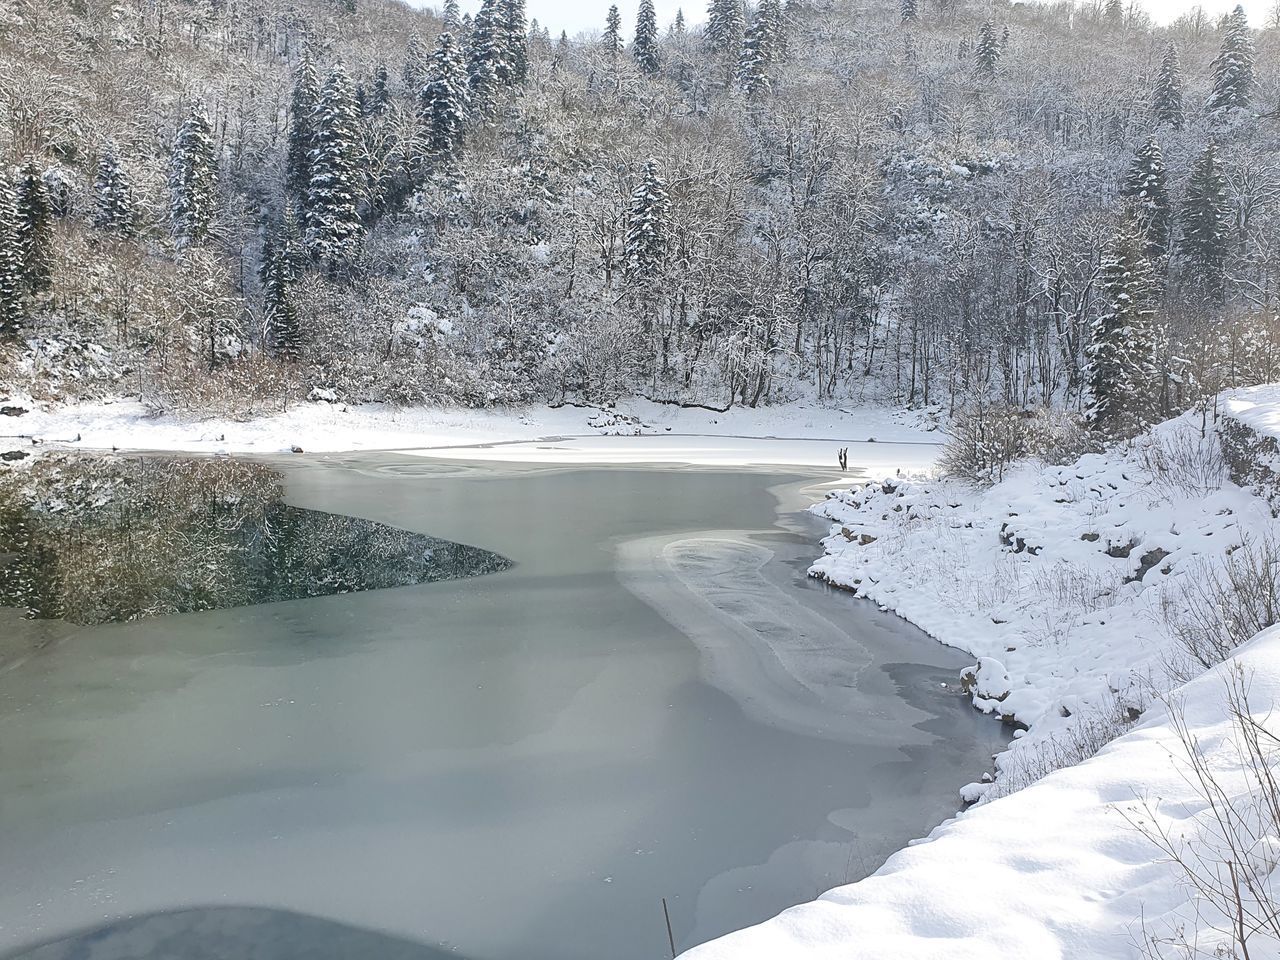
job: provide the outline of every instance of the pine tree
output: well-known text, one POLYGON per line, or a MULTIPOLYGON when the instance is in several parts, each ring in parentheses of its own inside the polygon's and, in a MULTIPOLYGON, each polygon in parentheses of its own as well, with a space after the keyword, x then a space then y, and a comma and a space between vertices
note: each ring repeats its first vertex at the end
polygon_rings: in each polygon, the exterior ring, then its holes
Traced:
POLYGON ((1221 302, 1225 291, 1225 269, 1228 252, 1230 223, 1226 181, 1217 158, 1217 144, 1211 141, 1192 167, 1182 216, 1183 230, 1180 245, 1191 272, 1191 278, 1211 301, 1221 302))
POLYGON ((19 260, 19 271, 23 287, 31 293, 37 294, 46 291, 52 284, 53 252, 52 208, 46 184, 34 161, 28 160, 19 171, 15 187, 16 237, 19 260))
POLYGON ((657 75, 659 68, 658 43, 658 32, 656 16, 653 0, 641 0, 638 11, 632 53, 641 70, 650 75, 657 75))
POLYGON ((372 92, 370 99, 370 110, 373 115, 383 115, 390 106, 392 98, 390 87, 389 76, 387 69, 384 64, 379 64, 375 70, 372 92))
POLYGON ((1226 27, 1219 56, 1212 62, 1213 88, 1208 104, 1209 109, 1244 108, 1251 102, 1254 86, 1254 45, 1243 6, 1236 6, 1226 21, 1226 27))
POLYGON ((1136 208, 1137 218, 1143 230, 1147 243, 1144 253, 1149 259, 1156 260, 1168 253, 1171 232, 1172 216, 1165 169, 1161 148, 1153 135, 1148 137, 1137 153, 1122 187, 1122 195, 1132 200, 1136 208))
POLYGON ((612 5, 609 9, 606 16, 606 28, 603 37, 604 48, 610 55, 616 57, 617 53, 623 49, 623 44, 621 32, 621 18, 617 5, 612 5))
POLYGON ((1106 0, 1104 11, 1104 17, 1109 26, 1118 27, 1123 25, 1124 17, 1124 11, 1123 0, 1106 0))
POLYGON ((304 50, 294 74, 294 80, 289 113, 289 124, 286 157, 286 184, 289 194, 300 203, 309 189, 310 179, 310 157, 313 146, 312 119, 319 96, 319 85, 314 64, 309 51, 304 50))
POLYGON ((203 242, 210 230, 215 212, 215 196, 217 173, 210 125, 202 103, 195 103, 179 129, 170 157, 169 187, 171 196, 170 217, 174 237, 180 247, 203 242))
POLYGON ((496 104, 497 91, 503 76, 509 76, 511 70, 505 60, 506 51, 503 26, 497 0, 485 0, 475 18, 472 28, 468 69, 471 102, 476 113, 483 117, 490 117, 496 104))
POLYGON ((456 40, 462 27, 461 13, 458 0, 445 0, 441 15, 444 31, 452 34, 456 40))
POLYGON ((337 272, 353 253, 360 237, 361 225, 355 196, 356 170, 360 137, 359 122, 349 80, 341 68, 335 68, 327 77, 312 118, 314 145, 310 156, 311 178, 307 195, 305 225, 307 247, 315 259, 326 262, 332 271, 337 272))
POLYGON ((300 325, 297 310, 291 299, 292 288, 301 274, 304 255, 301 249, 297 226, 290 208, 286 208, 280 224, 274 228, 265 241, 259 275, 263 293, 263 318, 266 343, 277 355, 290 360, 297 360, 301 346, 300 325))
POLYGON ((133 197, 132 183, 119 164, 113 148, 108 147, 99 159, 94 185, 94 204, 93 225, 99 229, 127 238, 134 235, 136 228, 136 216, 133 197))
POLYGON ((1154 116, 1159 122, 1168 124, 1176 130, 1181 130, 1185 122, 1183 99, 1183 81, 1177 49, 1174 43, 1170 42, 1167 47, 1157 76, 1152 105, 1154 116))
POLYGON ((646 283, 656 278, 665 260, 668 233, 667 214, 668 201, 665 180, 660 176, 657 161, 651 158, 646 163, 642 180, 632 192, 628 220, 628 227, 624 243, 624 275, 633 282, 646 283))
MULTIPOLYGON (((402 68, 402 80, 404 88, 413 95, 420 91, 425 81, 425 66, 426 56, 422 39, 417 35, 412 35, 407 42, 405 57, 402 68)), ((318 84, 315 84, 316 95, 318 98, 318 84)))
POLYGON ((748 98, 753 98, 771 89, 771 79, 769 74, 770 58, 768 29, 759 11, 744 36, 738 79, 740 88, 748 98))
POLYGON ((1126 219, 1107 248, 1101 264, 1099 313, 1091 325, 1085 372, 1090 402, 1085 416, 1089 426, 1104 437, 1115 438, 1132 435, 1149 422, 1153 409, 1153 386, 1158 380, 1155 358, 1156 335, 1152 303, 1154 288, 1150 267, 1141 250, 1145 242, 1137 225, 1126 219))
POLYGON ((670 29, 672 34, 679 36, 683 36, 686 32, 686 24, 682 8, 678 8, 674 20, 670 29))
POLYGON ((767 40, 767 53, 771 63, 778 63, 785 59, 787 52, 786 18, 779 0, 760 0, 758 15, 762 21, 767 40))
POLYGON ((900 14, 901 22, 905 24, 918 22, 919 17, 917 0, 901 0, 900 7, 900 14))
POLYGON ((0 336, 14 337, 22 328, 25 312, 21 273, 21 260, 18 242, 18 228, 15 196, 6 176, 0 176, 0 336))
POLYGON ((987 78, 994 77, 997 69, 1000 57, 1000 49, 994 23, 988 19, 980 28, 978 41, 975 53, 975 69, 979 75, 987 78))
POLYGON ((739 0, 711 0, 708 12, 708 20, 705 33, 705 38, 708 49, 714 54, 736 63, 739 59, 745 24, 743 12, 739 0))
POLYGON ((528 67, 528 28, 524 0, 501 0, 500 14, 503 55, 501 65, 496 68, 499 81, 507 85, 523 83, 527 77, 528 67))
POLYGON ((462 145, 468 93, 467 77, 455 39, 449 32, 440 34, 430 68, 430 77, 421 94, 421 116, 426 137, 428 154, 436 163, 447 164, 456 157, 462 145))

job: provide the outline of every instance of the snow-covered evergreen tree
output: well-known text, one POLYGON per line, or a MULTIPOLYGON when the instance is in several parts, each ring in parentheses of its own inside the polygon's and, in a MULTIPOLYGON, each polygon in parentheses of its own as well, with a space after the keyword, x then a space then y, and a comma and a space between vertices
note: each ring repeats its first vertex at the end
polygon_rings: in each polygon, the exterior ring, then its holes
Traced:
POLYGON ((1147 241, 1145 252, 1147 257, 1154 260, 1168 253, 1172 222, 1172 214, 1165 167, 1161 149, 1155 135, 1150 135, 1137 152, 1122 187, 1122 195, 1133 201, 1138 219, 1147 241))
POLYGON ((304 222, 307 247, 314 258, 327 263, 332 271, 338 271, 353 254, 360 238, 361 225, 356 198, 357 168, 360 139, 359 120, 348 77, 341 67, 336 67, 327 77, 312 117, 313 147, 310 158, 311 177, 307 194, 304 222))
POLYGON ((759 9, 759 16, 766 32, 769 59, 771 63, 779 63, 786 58, 788 50, 787 23, 780 0, 760 0, 759 9))
POLYGON ((1223 298, 1229 241, 1230 220, 1226 180, 1218 161, 1216 142, 1210 142, 1194 164, 1189 178, 1187 195, 1181 216, 1183 230, 1180 247, 1189 267, 1191 285, 1209 299, 1217 302, 1223 298))
POLYGON ((467 111, 468 87, 466 71, 455 38, 447 31, 440 35, 431 63, 429 78, 422 91, 420 107, 428 154, 435 163, 446 165, 455 158, 463 143, 464 125, 467 111))
POLYGON ((632 53, 641 70, 650 75, 657 75, 659 68, 658 41, 658 28, 653 0, 641 0, 638 10, 632 53))
POLYGON ((668 240, 668 200, 665 181, 660 175, 658 161, 651 159, 646 162, 642 179, 631 194, 624 248, 624 273, 628 280, 643 284, 655 279, 665 260, 668 240))
POLYGON ((1254 45, 1246 14, 1242 6, 1237 5, 1227 18, 1220 53, 1212 64, 1213 87, 1208 104, 1209 109, 1241 108, 1249 105, 1254 91, 1254 45))
POLYGON ((207 237, 214 218, 217 172, 211 128, 202 102, 193 105, 178 131, 170 156, 169 186, 171 199, 169 210, 172 233, 179 247, 201 243, 207 237))
POLYGON ((289 124, 286 157, 286 185, 290 195, 295 201, 300 202, 305 198, 310 182, 310 157, 313 146, 312 120, 319 94, 319 85, 314 63, 309 51, 304 49, 294 73, 289 113, 289 124))
POLYGON ((6 176, 0 176, 0 336, 9 337, 16 335, 22 327, 25 310, 18 236, 17 212, 14 192, 6 176))
POLYGON ((499 81, 505 85, 524 83, 528 70, 528 27, 524 0, 501 0, 499 12, 503 53, 501 60, 495 67, 499 81))
POLYGON ((1152 110, 1155 117, 1159 122, 1168 124, 1176 130, 1181 130, 1185 122, 1183 95, 1183 79, 1176 45, 1170 41, 1167 47, 1160 66, 1153 95, 1152 110))
POLYGON ((15 184, 16 236, 22 285, 27 291, 37 294, 48 290, 52 282, 53 256, 53 213, 46 183, 34 161, 28 160, 19 170, 15 184))
POLYGON ((389 76, 387 69, 384 64, 378 64, 375 70, 374 79, 369 105, 370 112, 374 115, 383 115, 389 109, 392 99, 389 76))
MULTIPOLYGON (((408 39, 402 70, 402 81, 405 91, 419 92, 425 80, 426 51, 421 37, 415 34, 408 39)), ((318 97, 319 88, 313 74, 314 97, 318 97)))
POLYGON ((917 0, 901 0, 900 7, 900 18, 902 23, 914 23, 919 21, 918 4, 917 0))
POLYGON ((614 56, 623 49, 623 43, 621 29, 621 15, 616 4, 611 5, 607 13, 605 30, 602 38, 604 49, 610 56, 614 56))
POLYGON ((267 345, 276 354, 286 359, 297 360, 301 342, 298 312, 292 300, 291 290, 301 273, 301 264, 304 258, 297 225, 291 209, 287 208, 280 223, 269 233, 265 241, 259 273, 263 296, 263 328, 267 345))
POLYGON ((759 11, 744 35, 738 78, 740 88, 748 98, 753 98, 768 91, 772 85, 769 71, 771 60, 769 47, 770 43, 768 27, 759 11))
POLYGON ((671 33, 676 36, 683 36, 686 32, 686 23, 682 8, 678 8, 670 29, 671 33))
POLYGON ((986 20, 980 29, 975 52, 975 70, 981 76, 990 78, 996 74, 1001 52, 995 26, 992 20, 986 20))
POLYGON ((136 230, 136 213, 134 203, 132 182, 120 165, 112 147, 106 147, 99 160, 93 188, 94 202, 93 224, 96 228, 127 238, 133 236, 136 230))
POLYGON ((744 14, 739 0, 711 0, 708 11, 708 20, 705 32, 705 40, 709 51, 736 64, 739 60, 745 25, 744 14))
POLYGON ((457 39, 462 26, 462 17, 458 0, 445 0, 442 8, 441 15, 444 31, 452 34, 457 39))
POLYGON ((505 58, 507 53, 505 29, 498 0, 485 0, 474 19, 470 40, 470 53, 468 65, 468 78, 471 104, 476 113, 483 118, 491 116, 495 107, 498 88, 502 82, 502 77, 510 75, 510 68, 505 58))
POLYGON ((1137 224, 1127 218, 1103 254, 1100 281, 1099 311, 1090 328, 1085 371, 1089 404, 1085 415, 1089 426, 1107 438, 1130 436, 1150 421, 1153 411, 1153 395, 1158 378, 1155 351, 1156 335, 1152 302, 1154 287, 1150 266, 1142 251, 1145 241, 1137 224))

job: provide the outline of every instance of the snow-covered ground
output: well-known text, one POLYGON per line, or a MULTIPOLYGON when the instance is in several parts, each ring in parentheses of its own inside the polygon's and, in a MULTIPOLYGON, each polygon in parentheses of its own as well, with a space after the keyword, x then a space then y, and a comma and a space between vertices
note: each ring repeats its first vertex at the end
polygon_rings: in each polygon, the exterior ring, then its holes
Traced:
MULTIPOLYGON (((1247 789, 1230 736, 1225 680, 1237 666, 1246 670, 1259 719, 1275 732, 1280 723, 1269 714, 1280 693, 1280 631, 1268 630, 1210 672, 1184 656, 1172 635, 1212 568, 1221 569, 1230 550, 1280 532, 1266 503, 1228 480, 1212 435, 1203 441, 1191 417, 1160 426, 1124 453, 1086 456, 1070 467, 1023 466, 985 491, 951 480, 889 481, 835 494, 814 509, 835 523, 813 572, 900 613, 943 641, 971 652, 980 663, 973 689, 977 706, 1031 726, 1000 759, 997 784, 970 784, 964 793, 982 802, 891 859, 878 873, 769 921, 690 951, 688 960, 817 960, 825 958, 1138 958, 1144 936, 1196 930, 1226 920, 1202 900, 1194 904, 1177 868, 1129 821, 1137 818, 1192 842, 1214 834, 1213 820, 1191 776, 1165 695, 1183 705, 1187 725, 1219 772, 1225 793, 1239 802, 1247 789), (1170 662, 1180 664, 1185 685, 1169 676, 1170 662), (1114 734, 1121 735, 1089 760, 1089 755, 1114 734)), ((1232 400, 1263 428, 1280 427, 1279 396, 1232 400)), ((1195 954, 1169 948, 1159 957, 1210 956, 1223 937, 1207 932, 1195 954)), ((1280 957, 1280 941, 1256 935, 1251 956, 1280 957)), ((1258 869, 1266 876, 1275 865, 1274 856, 1258 869)))
POLYGON ((876 407, 841 408, 799 405, 761 409, 736 409, 726 414, 632 400, 608 411, 580 407, 536 408, 521 411, 444 408, 347 407, 320 402, 301 404, 275 416, 245 421, 154 416, 135 401, 47 409, 22 397, 11 397, 0 404, 28 411, 20 415, 0 417, 0 448, 29 448, 32 442, 88 449, 137 449, 214 453, 286 452, 295 447, 309 453, 368 450, 396 450, 443 458, 558 463, 658 463, 794 465, 836 467, 838 449, 851 445, 850 466, 877 469, 919 468, 931 463, 944 436, 925 421, 876 407))

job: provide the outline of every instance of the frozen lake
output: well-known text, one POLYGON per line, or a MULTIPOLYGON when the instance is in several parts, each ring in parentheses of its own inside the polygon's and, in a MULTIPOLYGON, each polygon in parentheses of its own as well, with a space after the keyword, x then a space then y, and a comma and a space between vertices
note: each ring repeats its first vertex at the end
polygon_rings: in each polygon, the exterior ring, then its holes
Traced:
MULTIPOLYGON (((948 687, 967 660, 897 619, 805 577, 822 527, 800 512, 817 472, 445 462, 391 453, 279 460, 287 503, 478 548, 513 562, 454 580, 419 572, 412 584, 385 590, 385 571, 349 593, 167 615, 57 629, 56 642, 0 671, 0 955, 123 918, 191 907, 267 907, 291 913, 225 913, 229 930, 303 930, 318 943, 331 936, 294 913, 388 935, 406 957, 415 943, 476 960, 656 960, 670 954, 660 898, 666 897, 678 950, 756 921, 875 869, 886 856, 957 810, 957 788, 987 769, 1002 733, 948 687)), ((164 955, 217 910, 163 917, 164 955)), ((131 957, 161 937, 129 928, 131 957)), ((20 633, 40 626, 6 616, 0 630, 20 633)), ((39 952, 41 959, 82 954, 75 944, 39 952)), ((264 946, 257 956, 285 958, 289 949, 264 946)), ((112 957, 107 936, 91 956, 112 957)))

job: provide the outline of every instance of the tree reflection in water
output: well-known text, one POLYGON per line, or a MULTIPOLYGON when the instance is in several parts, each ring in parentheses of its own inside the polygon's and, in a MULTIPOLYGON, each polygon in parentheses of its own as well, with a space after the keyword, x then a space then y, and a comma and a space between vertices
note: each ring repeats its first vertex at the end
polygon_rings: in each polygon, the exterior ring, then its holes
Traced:
POLYGON ((62 619, 79 624, 93 624, 415 584, 480 575, 505 569, 510 561, 494 553, 360 519, 285 505, 281 475, 266 465, 230 459, 51 455, 0 473, 0 606, 23 608, 31 619, 62 619))

